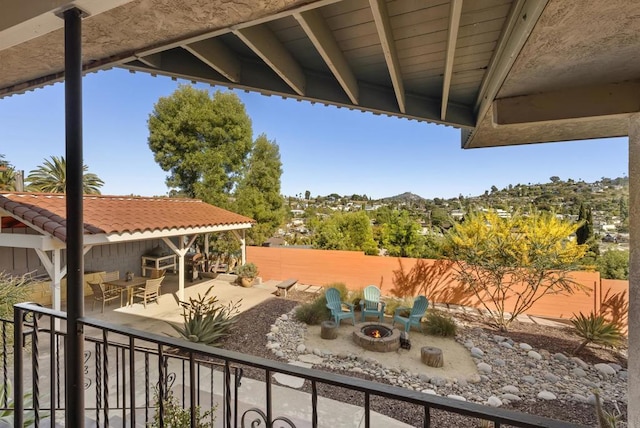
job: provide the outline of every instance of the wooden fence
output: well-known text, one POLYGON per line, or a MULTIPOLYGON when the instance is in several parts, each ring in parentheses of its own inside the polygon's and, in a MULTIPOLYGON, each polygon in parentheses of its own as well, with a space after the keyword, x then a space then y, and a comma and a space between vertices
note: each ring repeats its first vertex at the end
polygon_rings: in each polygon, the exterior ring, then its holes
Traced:
MULTIPOLYGON (((281 247, 247 247, 247 259, 257 265, 263 280, 295 278, 302 284, 327 286, 333 283, 344 283, 348 289, 357 290, 371 284, 379 286, 384 295, 399 295, 412 296, 423 294, 435 302, 481 307, 477 297, 464 289, 455 278, 455 273, 447 261, 439 260, 368 256, 361 252, 305 249, 281 247)), ((587 314, 601 311, 625 326, 628 303, 628 281, 601 280, 598 272, 575 271, 569 274, 580 290, 570 295, 560 294, 546 295, 536 302, 526 314, 559 319, 568 319, 580 312, 587 314)), ((511 306, 516 298, 507 298, 507 312, 511 306)))

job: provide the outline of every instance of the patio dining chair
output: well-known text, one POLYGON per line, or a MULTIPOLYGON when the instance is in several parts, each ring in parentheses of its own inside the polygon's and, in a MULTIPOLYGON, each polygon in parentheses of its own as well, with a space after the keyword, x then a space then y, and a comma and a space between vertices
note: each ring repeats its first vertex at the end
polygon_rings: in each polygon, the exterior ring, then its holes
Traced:
POLYGON ((353 304, 344 302, 341 301, 339 289, 334 288, 330 288, 326 291, 325 295, 327 303, 326 305, 329 309, 331 313, 331 316, 338 326, 341 320, 350 318, 355 327, 355 317, 353 304))
POLYGON ((164 276, 156 279, 147 279, 144 287, 141 287, 135 290, 134 289, 133 298, 137 298, 142 300, 145 308, 146 308, 147 301, 155 300, 159 305, 158 299, 161 294, 160 290, 161 284, 164 279, 164 276))
POLYGON ((93 294, 92 305, 92 310, 94 310, 96 302, 102 302, 102 308, 101 313, 105 313, 104 312, 105 303, 109 302, 113 300, 120 299, 121 294, 118 290, 112 289, 106 289, 103 283, 97 282, 87 281, 91 289, 93 294))
POLYGON ((381 296, 381 291, 376 285, 369 285, 363 290, 364 298, 360 300, 361 317, 361 321, 365 321, 366 316, 374 316, 378 317, 379 321, 383 323, 384 313, 386 303, 380 300, 381 296))
POLYGON ((413 307, 410 310, 408 318, 399 314, 410 309, 405 307, 400 307, 395 310, 393 319, 392 326, 397 322, 403 325, 405 332, 409 332, 412 326, 418 326, 423 333, 421 319, 425 315, 429 302, 425 296, 419 296, 414 299, 413 307))

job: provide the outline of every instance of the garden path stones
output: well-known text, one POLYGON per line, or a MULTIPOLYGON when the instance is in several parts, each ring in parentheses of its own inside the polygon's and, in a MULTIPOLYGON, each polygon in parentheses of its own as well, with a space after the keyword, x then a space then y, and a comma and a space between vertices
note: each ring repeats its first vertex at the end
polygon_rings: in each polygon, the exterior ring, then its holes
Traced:
POLYGON ((298 356, 298 360, 305 363, 314 364, 320 364, 324 362, 324 359, 316 355, 312 354, 303 354, 298 356))
POLYGON ((609 364, 604 363, 594 364, 594 368, 600 372, 601 373, 608 376, 613 375, 617 374, 616 373, 615 369, 610 366, 609 364))
MULTIPOLYGON (((303 386, 305 379, 298 377, 285 374, 281 373, 277 373, 272 376, 279 384, 293 388, 299 389, 303 386)), ((299 361, 290 361, 289 364, 295 366, 307 368, 311 368, 312 364, 307 363, 299 361)))
POLYGON ((556 395, 551 392, 544 390, 542 391, 540 391, 537 395, 538 398, 545 400, 553 400, 557 399, 556 395))
MULTIPOLYGON (((363 374, 396 386, 429 394, 462 397, 471 402, 488 404, 490 398, 495 397, 503 402, 557 400, 580 402, 593 401, 592 390, 597 387, 604 402, 616 401, 620 403, 627 403, 627 370, 615 364, 590 365, 576 357, 569 357, 563 354, 553 354, 543 349, 534 349, 526 343, 516 343, 503 336, 488 334, 480 328, 461 328, 455 340, 465 347, 478 369, 476 373, 463 375, 456 380, 424 373, 419 370, 411 372, 393 364, 386 366, 371 358, 358 355, 345 351, 331 353, 321 348, 303 347, 308 327, 296 321, 292 311, 287 317, 279 317, 274 324, 278 328, 267 334, 267 341, 274 354, 284 355, 283 360, 296 360, 310 364, 316 367, 363 374), (501 343, 511 344, 511 348, 501 343)), ((399 360, 408 356, 399 354, 399 360)), ((495 399, 490 400, 497 405, 495 399)))

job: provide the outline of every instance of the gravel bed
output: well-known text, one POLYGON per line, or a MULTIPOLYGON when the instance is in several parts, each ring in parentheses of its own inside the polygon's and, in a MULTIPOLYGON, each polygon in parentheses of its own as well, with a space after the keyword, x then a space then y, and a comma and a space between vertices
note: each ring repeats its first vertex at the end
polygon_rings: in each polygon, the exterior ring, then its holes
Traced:
MULTIPOLYGON (((363 361, 363 370, 353 368, 361 366, 359 361, 344 365, 344 355, 336 356, 323 355, 321 350, 306 350, 323 356, 328 362, 313 367, 323 370, 368 380, 420 390, 430 390, 440 395, 456 395, 468 397, 469 401, 487 402, 489 392, 477 393, 478 386, 496 392, 491 400, 498 399, 500 407, 590 426, 597 424, 589 391, 598 386, 606 400, 605 408, 612 409, 611 400, 615 400, 626 417, 626 380, 624 376, 627 359, 618 353, 596 348, 580 355, 581 364, 569 358, 565 360, 559 353, 569 354, 577 342, 568 330, 520 323, 514 324, 510 332, 499 335, 474 318, 455 316, 463 325, 456 340, 483 353, 476 361, 491 367, 491 372, 481 373, 480 379, 452 383, 432 384, 430 379, 411 379, 411 373, 400 373, 390 376, 381 376, 380 367, 369 371, 363 361), (600 374, 594 365, 604 362, 610 363, 621 372, 611 376, 600 374), (521 400, 509 399, 508 392, 498 391, 504 384, 518 387, 521 400), (528 343, 541 358, 529 356, 529 350, 520 348, 519 343, 528 343), (543 390, 554 395, 555 399, 547 400, 535 396, 543 390), (518 360, 518 374, 511 373, 505 368, 512 367, 518 360), (531 383, 521 380, 526 375, 536 379, 531 383), (546 344, 551 346, 551 352, 541 347, 546 344), (577 368, 584 371, 584 375, 577 368)), ((296 345, 284 346, 280 349, 270 349, 267 345, 276 341, 285 341, 273 333, 272 326, 294 325, 294 321, 282 316, 291 312, 303 300, 310 300, 304 293, 292 292, 289 299, 273 298, 241 314, 231 335, 222 344, 222 348, 280 361, 289 361, 296 345)), ((424 411, 421 407, 373 396, 371 400, 371 409, 414 426, 422 426, 424 411)), ((478 427, 478 420, 432 409, 431 414, 432 426, 453 427, 478 427)), ((318 383, 318 394, 355 405, 364 405, 364 394, 318 383)), ((264 371, 246 367, 244 376, 264 380, 264 371)), ((305 382, 301 390, 311 392, 310 382, 305 382)))

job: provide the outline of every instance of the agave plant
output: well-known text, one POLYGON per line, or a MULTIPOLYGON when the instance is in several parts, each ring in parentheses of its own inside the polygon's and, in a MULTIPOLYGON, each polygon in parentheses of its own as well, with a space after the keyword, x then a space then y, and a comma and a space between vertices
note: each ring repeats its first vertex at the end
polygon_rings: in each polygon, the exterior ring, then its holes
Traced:
POLYGON ((595 315, 593 312, 586 316, 581 311, 578 315, 574 315, 571 321, 575 328, 577 334, 584 339, 580 345, 574 350, 574 354, 577 354, 583 350, 587 344, 592 343, 599 344, 610 347, 615 347, 619 345, 623 338, 623 336, 618 326, 614 323, 608 321, 601 315, 595 315))
POLYGON ((610 412, 604 409, 602 406, 601 398, 597 389, 593 391, 595 399, 595 410, 599 428, 617 428, 623 420, 622 414, 615 401, 613 403, 615 410, 610 412))
POLYGON ((198 298, 189 298, 188 302, 181 301, 180 304, 183 308, 183 314, 184 322, 183 326, 179 326, 170 324, 183 338, 191 342, 206 344, 212 346, 218 346, 220 341, 229 334, 230 329, 237 320, 236 316, 239 314, 239 308, 241 304, 241 300, 234 302, 230 302, 226 305, 220 304, 216 296, 210 296, 213 286, 208 289, 204 295, 198 294, 198 298))

